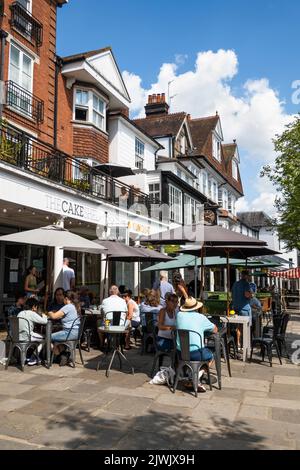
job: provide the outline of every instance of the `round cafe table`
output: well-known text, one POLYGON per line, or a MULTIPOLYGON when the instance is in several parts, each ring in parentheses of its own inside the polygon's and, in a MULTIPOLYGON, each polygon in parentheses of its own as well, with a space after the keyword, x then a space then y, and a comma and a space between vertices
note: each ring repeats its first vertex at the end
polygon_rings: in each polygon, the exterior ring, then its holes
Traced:
MULTIPOLYGON (((134 369, 129 361, 125 355, 121 343, 121 336, 127 334, 127 328, 124 326, 114 326, 106 327, 102 326, 97 329, 101 332, 110 335, 112 340, 112 355, 108 366, 106 370, 106 377, 108 378, 114 359, 117 354, 119 361, 120 369, 122 369, 122 360, 128 363, 128 364, 134 376, 134 369)), ((105 355, 98 363, 96 370, 98 371, 100 367, 101 363, 108 359, 109 352, 108 349, 105 355)))

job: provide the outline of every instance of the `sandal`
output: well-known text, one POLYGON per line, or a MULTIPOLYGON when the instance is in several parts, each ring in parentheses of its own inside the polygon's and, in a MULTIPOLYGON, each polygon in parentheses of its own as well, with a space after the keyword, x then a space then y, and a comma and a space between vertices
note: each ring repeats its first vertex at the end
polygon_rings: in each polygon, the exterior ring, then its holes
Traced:
MULTIPOLYGON (((206 389, 202 384, 198 384, 198 393, 206 393, 206 389)), ((193 385, 191 382, 186 382, 188 383, 184 383, 184 387, 188 389, 189 390, 194 390, 193 385)))

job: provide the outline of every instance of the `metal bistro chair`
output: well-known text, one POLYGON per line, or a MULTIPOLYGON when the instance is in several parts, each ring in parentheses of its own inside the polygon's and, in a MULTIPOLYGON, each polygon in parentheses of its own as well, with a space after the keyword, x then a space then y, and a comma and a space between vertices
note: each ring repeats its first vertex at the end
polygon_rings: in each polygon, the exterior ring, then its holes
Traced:
POLYGON ((45 344, 44 340, 43 342, 26 341, 20 341, 19 338, 20 332, 20 328, 19 321, 21 320, 27 322, 28 326, 28 330, 30 331, 30 325, 29 321, 25 319, 21 319, 13 316, 14 317, 8 317, 7 319, 9 327, 8 336, 9 346, 8 359, 5 368, 7 370, 12 357, 16 348, 20 353, 20 362, 22 371, 24 371, 24 368, 26 360, 27 353, 30 348, 36 351, 40 344, 45 344))
POLYGON ((176 369, 176 373, 173 390, 173 393, 175 393, 177 388, 178 382, 186 379, 186 377, 184 369, 187 368, 191 371, 192 375, 193 386, 196 398, 198 396, 198 392, 199 372, 203 366, 206 368, 210 390, 212 390, 212 386, 210 373, 209 366, 209 361, 191 361, 190 356, 190 334, 193 333, 199 337, 201 348, 202 346, 202 340, 201 335, 197 332, 190 330, 177 330, 177 336, 179 340, 181 349, 181 359, 179 359, 177 368, 176 369))
POLYGON ((153 362, 151 373, 151 377, 153 378, 155 374, 157 363, 158 361, 158 369, 159 371, 161 366, 162 368, 164 358, 169 357, 171 360, 171 367, 175 369, 176 348, 175 333, 176 332, 172 331, 173 349, 168 351, 162 351, 158 349, 157 344, 157 336, 155 330, 154 331, 154 340, 155 356, 153 362))
MULTIPOLYGON (((81 344, 81 340, 86 319, 86 316, 82 316, 77 318, 73 321, 71 328, 65 341, 57 341, 53 342, 54 347, 55 346, 60 345, 64 345, 71 355, 70 360, 70 361, 75 369, 76 355, 76 349, 78 346, 79 352, 79 353, 82 365, 84 365, 84 362, 82 354, 81 344), (80 325, 78 331, 78 337, 74 340, 70 340, 68 339, 72 330, 73 330, 77 322, 80 321, 80 325)), ((54 353, 52 351, 51 357, 51 361, 50 366, 52 366, 54 357, 54 353)))
POLYGON ((290 320, 290 314, 284 313, 280 316, 273 316, 273 326, 268 325, 263 329, 265 337, 271 337, 275 335, 275 339, 277 343, 280 355, 282 358, 282 347, 284 350, 288 359, 289 359, 289 356, 287 348, 286 339, 286 332, 288 324, 290 320), (276 330, 274 334, 274 329, 276 330))
POLYGON ((273 327, 268 333, 265 329, 263 332, 263 336, 258 338, 252 338, 252 344, 250 358, 250 362, 252 361, 253 351, 255 346, 260 346, 262 361, 264 360, 266 352, 269 360, 270 366, 272 368, 272 350, 275 349, 281 366, 282 364, 278 343, 276 338, 278 334, 279 336, 281 325, 281 317, 273 317, 273 327))
POLYGON ((147 352, 147 344, 150 339, 153 344, 154 348, 155 348, 156 342, 156 331, 157 327, 155 325, 154 319, 155 317, 153 313, 148 312, 146 313, 145 314, 145 325, 142 326, 142 334, 141 351, 141 355, 142 355, 147 352))

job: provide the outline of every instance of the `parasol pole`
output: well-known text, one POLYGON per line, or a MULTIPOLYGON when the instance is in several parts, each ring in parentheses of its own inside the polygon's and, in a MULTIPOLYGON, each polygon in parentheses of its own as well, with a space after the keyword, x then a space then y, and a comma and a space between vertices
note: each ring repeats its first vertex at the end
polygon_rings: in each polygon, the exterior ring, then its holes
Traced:
POLYGON ((204 292, 204 246, 202 246, 201 251, 201 286, 200 299, 203 300, 204 292))
POLYGON ((197 300, 198 291, 197 293, 198 281, 198 270, 197 261, 198 259, 196 255, 195 257, 194 274, 194 287, 195 297, 197 300))
POLYGON ((230 306, 230 273, 229 256, 229 248, 226 252, 227 256, 227 316, 229 316, 230 306))

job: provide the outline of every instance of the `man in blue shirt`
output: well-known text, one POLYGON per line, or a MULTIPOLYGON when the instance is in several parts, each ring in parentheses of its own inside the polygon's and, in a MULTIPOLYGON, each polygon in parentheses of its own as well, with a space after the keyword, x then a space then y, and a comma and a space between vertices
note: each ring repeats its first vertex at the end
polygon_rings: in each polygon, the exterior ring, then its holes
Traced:
POLYGON ((165 298, 167 293, 169 293, 174 294, 175 292, 173 286, 168 281, 168 272, 166 271, 161 271, 160 274, 160 283, 159 287, 160 291, 160 303, 164 308, 166 305, 165 298))
MULTIPOLYGON (((235 282, 232 288, 232 301, 233 307, 236 313, 241 316, 251 316, 251 309, 250 302, 252 295, 251 287, 249 281, 249 272, 245 269, 241 274, 241 279, 235 282)), ((238 345, 237 345, 240 350, 241 346, 241 330, 240 325, 237 329, 237 341, 238 345)))

